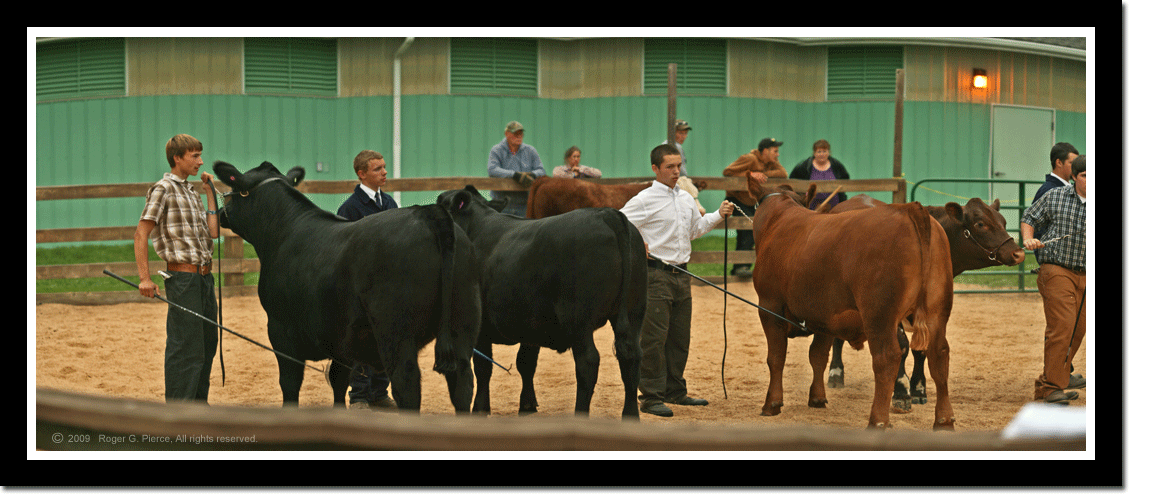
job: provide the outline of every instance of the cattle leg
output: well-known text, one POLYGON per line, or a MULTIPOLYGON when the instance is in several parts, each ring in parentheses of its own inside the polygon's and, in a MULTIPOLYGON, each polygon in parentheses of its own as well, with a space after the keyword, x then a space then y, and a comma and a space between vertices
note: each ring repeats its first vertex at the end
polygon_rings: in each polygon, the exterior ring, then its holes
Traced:
MULTIPOLYGON (((828 379, 827 384, 829 388, 840 388, 844 387, 844 366, 842 360, 842 352, 844 344, 844 340, 837 338, 832 343, 832 356, 829 368, 828 379)), ((814 339, 813 344, 816 344, 814 339)))
POLYGON ((421 404, 421 393, 420 372, 417 362, 417 349, 412 337, 402 336, 396 350, 399 359, 394 368, 387 371, 392 385, 392 391, 393 397, 397 404, 398 408, 418 412, 421 404))
POLYGON ((458 416, 469 414, 473 397, 473 376, 471 359, 467 357, 453 356, 456 361, 455 371, 443 372, 446 381, 451 401, 458 416))
POLYGON ((809 350, 809 359, 813 374, 813 381, 810 387, 808 406, 815 408, 825 408, 828 402, 823 380, 824 370, 828 363, 829 349, 832 345, 833 340, 842 341, 829 336, 818 334, 814 334, 809 350))
POLYGON ((282 391, 283 401, 283 407, 298 407, 299 397, 299 392, 303 382, 304 366, 301 364, 290 360, 282 356, 277 355, 278 366, 279 370, 279 384, 282 391))
POLYGON ((538 346, 521 343, 517 355, 516 364, 521 376, 522 382, 522 388, 520 398, 519 415, 527 415, 537 412, 538 405, 534 388, 534 376, 537 365, 540 347, 538 346))
POLYGON ((762 312, 759 315, 764 329, 767 342, 767 360, 770 378, 768 392, 761 412, 761 416, 774 416, 780 414, 783 401, 782 377, 786 358, 787 344, 786 330, 782 327, 778 327, 776 319, 762 312))
POLYGON ((468 414, 472 403, 473 377, 468 361, 460 364, 459 371, 453 371, 444 373, 451 401, 458 416, 468 414))
POLYGON ((875 329, 867 333, 868 343, 871 354, 875 383, 874 400, 869 419, 868 427, 882 429, 889 427, 889 411, 900 358, 900 353, 894 327, 883 330, 875 329))
POLYGON ((336 408, 346 408, 346 397, 351 375, 351 368, 343 362, 333 359, 328 367, 328 380, 332 388, 334 400, 333 406, 336 408))
MULTIPOLYGON (((484 358, 473 358, 473 365, 475 373, 476 385, 476 391, 472 409, 473 414, 483 415, 486 416, 490 414, 490 383, 493 370, 493 366, 491 362, 484 358)), ((482 336, 482 341, 478 341, 475 349, 486 356, 492 357, 492 342, 482 336)))
POLYGON ((591 329, 583 336, 578 338, 576 345, 571 349, 575 365, 575 371, 577 383, 575 410, 576 415, 587 417, 590 413, 590 405, 597 381, 600 361, 600 355, 594 344, 591 329))
POLYGON ((954 413, 951 406, 947 381, 949 373, 950 351, 948 343, 945 337, 944 327, 939 325, 938 334, 930 340, 926 355, 930 373, 933 379, 937 398, 935 412, 934 430, 955 430, 955 422, 954 413))
POLYGON ((905 371, 905 363, 909 350, 909 345, 907 336, 902 327, 898 326, 897 331, 897 338, 900 350, 900 358, 897 371, 897 377, 894 383, 894 390, 892 398, 892 412, 900 414, 910 413, 912 405, 912 398, 910 394, 910 383, 905 371))
MULTIPOLYGON (((279 383, 283 398, 283 407, 298 407, 299 395, 303 380, 304 370, 304 364, 289 359, 276 353, 279 373, 279 383)), ((290 344, 284 343, 292 341, 295 335, 289 334, 286 328, 275 319, 270 318, 268 322, 268 336, 273 348, 287 355, 297 355, 296 349, 290 344)))
POLYGON ((639 373, 641 352, 638 337, 633 337, 618 334, 615 341, 616 355, 624 388, 624 404, 622 415, 623 419, 639 419, 638 396, 639 373))
POLYGON ((927 400, 926 391, 926 379, 924 371, 924 367, 926 355, 924 351, 913 351, 914 367, 910 382, 911 392, 911 402, 914 404, 926 404, 927 400))

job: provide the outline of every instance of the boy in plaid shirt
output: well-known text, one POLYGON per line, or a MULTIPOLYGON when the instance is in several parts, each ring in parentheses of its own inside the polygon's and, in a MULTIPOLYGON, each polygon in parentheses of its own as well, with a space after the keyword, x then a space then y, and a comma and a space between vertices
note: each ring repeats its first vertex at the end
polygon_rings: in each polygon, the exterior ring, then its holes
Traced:
MULTIPOLYGON (((155 298, 159 289, 151 279, 148 269, 147 241, 150 236, 158 256, 167 263, 168 277, 164 280, 166 297, 171 302, 196 312, 211 320, 215 320, 217 307, 213 294, 214 282, 211 275, 212 241, 218 234, 215 197, 209 197, 207 212, 189 177, 196 175, 202 163, 202 144, 191 135, 181 134, 173 137, 166 144, 166 156, 171 169, 149 190, 134 238, 134 253, 140 279, 139 289, 142 296, 155 298)), ((167 336, 165 352, 165 402, 184 400, 207 402, 210 372, 218 338, 215 326, 181 310, 169 308, 167 318, 167 336)), ((212 175, 205 171, 200 177, 206 193, 211 194, 212 175)))
POLYGON ((1043 297, 1046 321, 1043 372, 1035 381, 1034 399, 1064 404, 1078 397, 1078 393, 1064 389, 1085 388, 1086 380, 1080 375, 1071 375, 1071 362, 1082 344, 1086 330, 1086 315, 1084 309, 1086 280, 1086 156, 1079 156, 1072 163, 1072 178, 1074 185, 1050 190, 1025 211, 1020 225, 1024 248, 1035 251, 1040 264, 1037 287, 1043 297), (1034 237, 1036 228, 1045 229, 1042 236, 1034 237))

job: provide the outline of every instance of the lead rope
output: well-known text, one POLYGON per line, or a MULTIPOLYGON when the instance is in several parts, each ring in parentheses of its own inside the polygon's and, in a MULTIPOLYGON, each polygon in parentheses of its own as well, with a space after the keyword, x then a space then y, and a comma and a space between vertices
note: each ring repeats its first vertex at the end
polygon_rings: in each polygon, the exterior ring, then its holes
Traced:
POLYGON ((220 230, 220 213, 221 207, 216 195, 214 184, 209 184, 211 191, 211 196, 217 204, 217 249, 217 280, 218 302, 217 306, 218 312, 217 320, 218 326, 218 352, 220 359, 222 386, 226 385, 226 373, 224 364, 222 342, 223 344, 222 297, 222 260, 223 256, 222 243, 222 234, 220 230))
MULTIPOLYGON (((728 291, 727 279, 728 277, 728 219, 725 217, 724 224, 725 228, 724 235, 724 261, 722 273, 724 278, 724 289, 723 322, 722 322, 724 342, 724 348, 722 358, 722 367, 721 371, 722 383, 722 387, 725 399, 729 398, 726 389, 725 373, 727 345, 726 318, 728 291)), ((747 218, 752 219, 738 205, 734 205, 737 210, 747 218)))
POLYGON ((726 356, 727 347, 726 316, 728 292, 727 277, 728 271, 727 267, 728 261, 728 221, 725 217, 724 246, 724 261, 722 273, 724 277, 724 289, 723 320, 723 326, 724 348, 722 358, 722 366, 721 373, 722 385, 725 399, 728 399, 726 388, 725 374, 726 356))

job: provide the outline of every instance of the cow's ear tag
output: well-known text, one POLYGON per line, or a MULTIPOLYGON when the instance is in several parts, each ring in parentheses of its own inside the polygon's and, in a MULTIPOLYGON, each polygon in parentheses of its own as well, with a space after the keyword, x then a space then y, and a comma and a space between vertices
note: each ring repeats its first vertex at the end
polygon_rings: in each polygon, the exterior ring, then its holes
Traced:
POLYGON ((459 206, 458 205, 458 210, 462 209, 463 205, 464 207, 464 202, 465 201, 461 200, 459 206))

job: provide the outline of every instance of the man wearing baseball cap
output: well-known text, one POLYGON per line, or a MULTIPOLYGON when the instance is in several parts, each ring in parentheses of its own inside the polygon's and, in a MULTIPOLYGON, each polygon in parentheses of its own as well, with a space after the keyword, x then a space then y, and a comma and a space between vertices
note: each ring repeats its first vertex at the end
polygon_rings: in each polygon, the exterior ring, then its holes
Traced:
MULTIPOLYGON (((491 148, 487 166, 489 177, 512 178, 527 190, 536 178, 546 176, 541 159, 535 148, 530 145, 523 143, 524 129, 523 125, 517 121, 511 121, 506 126, 504 133, 505 139, 491 148)), ((491 191, 491 200, 503 197, 508 198, 508 203, 503 212, 520 216, 526 216, 527 191, 491 191)))
MULTIPOLYGON (((680 153, 682 165, 680 171, 680 177, 684 177, 687 176, 687 162, 683 147, 683 144, 686 140, 688 133, 692 129, 686 120, 677 119, 674 125, 675 146, 680 153)), ((667 139, 661 143, 664 144, 668 144, 667 139)))
MULTIPOLYGON (((757 148, 739 157, 722 171, 724 177, 748 177, 748 183, 764 183, 769 178, 787 178, 787 173, 778 161, 779 147, 784 143, 774 138, 764 138, 759 143, 757 148)), ((727 191, 726 200, 735 204, 743 213, 738 215, 746 215, 750 217, 755 213, 756 202, 748 190, 742 191, 727 191)), ((754 250, 755 246, 752 230, 737 230, 736 250, 754 250)), ((732 274, 746 278, 751 277, 750 264, 734 264, 732 274)))
MULTIPOLYGON (((704 215, 706 212, 702 205, 698 202, 698 189, 693 181, 688 177, 686 167, 687 165, 686 156, 684 152, 683 145, 688 135, 688 132, 692 130, 687 121, 679 119, 674 123, 675 146, 680 153, 681 159, 681 164, 679 176, 677 180, 677 185, 683 190, 689 193, 694 199, 700 214, 704 215)), ((664 140, 661 144, 668 144, 668 140, 664 140)))

